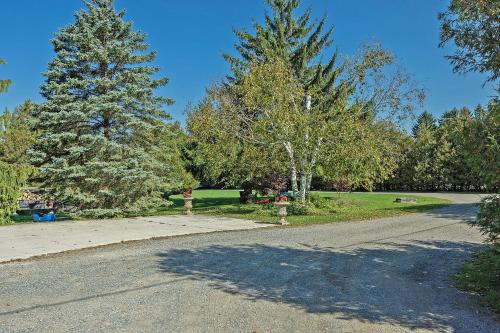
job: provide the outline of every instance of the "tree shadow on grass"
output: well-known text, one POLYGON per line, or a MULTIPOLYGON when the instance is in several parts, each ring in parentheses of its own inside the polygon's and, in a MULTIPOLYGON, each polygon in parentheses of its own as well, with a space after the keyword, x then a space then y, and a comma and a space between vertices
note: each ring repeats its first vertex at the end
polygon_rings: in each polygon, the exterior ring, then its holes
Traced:
POLYGON ((440 241, 427 242, 415 242, 406 245, 387 243, 380 243, 369 249, 343 250, 317 247, 301 244, 296 247, 270 246, 260 244, 233 246, 222 246, 216 245, 195 249, 177 249, 158 254, 160 271, 200 281, 207 281, 210 286, 230 294, 240 294, 253 301, 262 300, 285 304, 312 313, 332 314, 341 319, 356 319, 364 322, 397 324, 413 329, 423 328, 446 332, 451 327, 458 332, 469 332, 470 328, 460 327, 463 323, 457 316, 449 300, 459 293, 451 286, 450 275, 471 252, 481 247, 477 244, 440 241))
MULTIPOLYGON (((239 199, 237 198, 216 197, 214 198, 194 198, 193 205, 195 211, 200 211, 203 213, 217 213, 224 214, 243 215, 255 213, 259 209, 255 205, 247 204, 240 204, 239 199)), ((183 209, 184 202, 183 199, 176 198, 171 200, 174 204, 174 209, 183 209)))
MULTIPOLYGON (((217 198, 194 198, 193 204, 196 208, 203 209, 218 208, 216 207, 233 205, 238 206, 239 204, 239 198, 216 197, 217 198)), ((183 206, 184 202, 182 198, 174 198, 170 200, 174 203, 174 206, 183 206)))

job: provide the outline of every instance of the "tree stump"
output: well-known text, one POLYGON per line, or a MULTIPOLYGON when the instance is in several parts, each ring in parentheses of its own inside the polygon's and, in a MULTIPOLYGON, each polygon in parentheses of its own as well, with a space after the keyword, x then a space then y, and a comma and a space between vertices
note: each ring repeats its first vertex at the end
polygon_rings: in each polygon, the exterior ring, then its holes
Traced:
POLYGON ((416 203, 417 201, 417 199, 413 198, 396 198, 395 202, 396 201, 398 203, 416 203))

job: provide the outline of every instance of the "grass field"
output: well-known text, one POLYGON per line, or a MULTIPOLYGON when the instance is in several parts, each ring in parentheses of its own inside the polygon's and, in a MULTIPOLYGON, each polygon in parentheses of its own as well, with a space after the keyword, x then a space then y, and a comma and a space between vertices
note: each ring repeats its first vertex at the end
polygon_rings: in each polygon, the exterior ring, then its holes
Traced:
MULTIPOLYGON (((396 203, 395 199, 401 195, 393 194, 350 193, 314 192, 328 200, 330 206, 326 209, 314 209, 307 215, 293 215, 288 217, 288 221, 294 225, 335 222, 353 220, 362 220, 401 215, 420 212, 440 207, 449 203, 447 200, 429 197, 404 196, 417 198, 417 203, 396 203)), ((254 204, 240 205, 239 200, 239 190, 198 190, 193 192, 194 199, 193 204, 195 214, 212 215, 256 220, 264 222, 276 222, 276 209, 270 205, 254 204)), ((183 212, 183 201, 182 196, 171 196, 174 206, 152 213, 158 215, 179 214, 183 212)))

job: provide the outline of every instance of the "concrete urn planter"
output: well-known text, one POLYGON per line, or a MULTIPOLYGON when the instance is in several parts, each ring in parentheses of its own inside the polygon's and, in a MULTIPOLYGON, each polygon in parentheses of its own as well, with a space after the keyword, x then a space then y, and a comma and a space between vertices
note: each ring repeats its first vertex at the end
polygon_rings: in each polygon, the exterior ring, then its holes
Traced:
POLYGON ((279 201, 274 203, 274 204, 278 209, 278 219, 279 217, 278 223, 281 225, 289 225, 289 224, 286 219, 287 215, 287 208, 290 204, 289 202, 283 201, 279 201))
POLYGON ((184 211, 184 215, 193 215, 192 209, 193 207, 193 203, 192 190, 188 190, 183 193, 184 205, 185 210, 184 211))

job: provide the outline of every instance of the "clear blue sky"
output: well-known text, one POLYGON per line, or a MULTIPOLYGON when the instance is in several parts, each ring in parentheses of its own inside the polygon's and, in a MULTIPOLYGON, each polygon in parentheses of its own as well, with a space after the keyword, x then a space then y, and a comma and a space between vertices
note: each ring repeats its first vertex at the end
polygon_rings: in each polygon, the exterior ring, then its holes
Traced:
MULTIPOLYGON (((336 46, 343 55, 353 54, 363 42, 377 41, 397 55, 400 61, 427 89, 426 109, 437 115, 455 106, 466 106, 473 107, 479 103, 485 104, 493 93, 491 86, 481 87, 485 77, 475 74, 464 76, 453 74, 450 65, 444 57, 447 50, 438 49, 439 25, 436 15, 447 6, 448 0, 303 0, 303 7, 312 6, 317 17, 327 14, 329 22, 334 25, 336 46)), ((116 0, 116 6, 127 10, 127 19, 134 21, 135 27, 148 33, 150 46, 158 52, 157 64, 162 68, 162 73, 171 79, 170 84, 158 92, 162 95, 176 99, 176 104, 166 108, 176 119, 182 120, 187 103, 195 103, 202 98, 206 86, 224 76, 228 71, 228 66, 222 58, 223 53, 232 52, 235 41, 232 28, 250 27, 251 17, 261 21, 265 8, 263 0, 116 0)), ((8 64, 0 67, 0 78, 9 78, 14 82, 7 94, 0 95, 0 108, 16 106, 28 98, 40 102, 39 89, 47 63, 53 56, 50 40, 58 29, 73 22, 73 12, 83 6, 81 0, 16 0, 2 2, 0 16, 0 58, 7 60, 8 64)))

